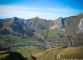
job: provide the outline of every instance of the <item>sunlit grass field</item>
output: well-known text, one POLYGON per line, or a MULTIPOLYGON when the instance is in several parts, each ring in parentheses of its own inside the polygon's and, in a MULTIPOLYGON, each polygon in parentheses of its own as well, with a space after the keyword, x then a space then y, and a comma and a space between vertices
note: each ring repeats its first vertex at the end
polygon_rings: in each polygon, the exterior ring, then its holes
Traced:
POLYGON ((83 59, 83 47, 69 47, 67 48, 60 47, 56 48, 51 48, 45 51, 35 55, 36 56, 38 60, 55 60, 68 59, 83 59))

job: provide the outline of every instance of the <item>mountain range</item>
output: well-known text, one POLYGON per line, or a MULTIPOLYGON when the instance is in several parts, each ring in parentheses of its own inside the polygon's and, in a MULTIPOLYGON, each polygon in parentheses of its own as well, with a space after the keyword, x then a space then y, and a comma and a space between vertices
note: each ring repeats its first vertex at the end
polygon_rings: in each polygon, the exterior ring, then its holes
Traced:
POLYGON ((0 19, 0 45, 9 44, 13 44, 17 43, 18 46, 19 42, 22 42, 19 44, 23 44, 21 45, 25 44, 26 45, 32 43, 32 45, 40 46, 48 48, 55 47, 62 45, 67 46, 83 46, 83 14, 79 14, 79 15, 67 17, 63 18, 64 17, 59 17, 58 19, 52 20, 40 19, 42 18, 37 17, 29 19, 23 19, 16 17, 10 18, 0 19), (16 35, 19 39, 15 39, 16 35), (27 43, 26 42, 26 41, 32 41, 27 43), (14 36, 13 37, 13 38, 10 37, 14 36))

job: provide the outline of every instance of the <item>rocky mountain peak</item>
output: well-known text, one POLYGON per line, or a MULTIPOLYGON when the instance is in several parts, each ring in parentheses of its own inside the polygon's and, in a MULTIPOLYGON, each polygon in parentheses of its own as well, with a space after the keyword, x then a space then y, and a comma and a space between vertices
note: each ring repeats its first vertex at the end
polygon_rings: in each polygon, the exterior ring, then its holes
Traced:
POLYGON ((60 17, 56 20, 62 20, 64 18, 60 17))
POLYGON ((38 15, 37 17, 34 18, 39 19, 38 15))
POLYGON ((14 17, 13 20, 15 22, 20 22, 24 20, 25 19, 17 18, 19 17, 14 17))
POLYGON ((32 19, 37 20, 41 19, 37 16, 37 17, 32 18, 32 19))
POLYGON ((59 18, 55 20, 55 25, 49 28, 52 29, 59 29, 57 30, 62 31, 64 27, 64 19, 61 17, 59 17, 59 18))
POLYGON ((63 28, 64 24, 63 18, 62 17, 58 17, 60 18, 56 19, 56 21, 59 27, 62 28, 63 28))
POLYGON ((17 17, 13 17, 13 20, 17 20, 19 18, 17 17))

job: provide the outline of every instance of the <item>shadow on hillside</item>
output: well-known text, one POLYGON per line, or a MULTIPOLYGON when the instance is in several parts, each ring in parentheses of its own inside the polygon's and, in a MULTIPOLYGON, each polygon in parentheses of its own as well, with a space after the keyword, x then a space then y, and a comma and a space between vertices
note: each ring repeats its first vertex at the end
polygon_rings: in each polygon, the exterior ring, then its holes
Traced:
POLYGON ((30 55, 33 60, 37 60, 36 57, 34 57, 31 53, 30 55))
MULTIPOLYGON (((0 60, 26 60, 21 54, 17 52, 5 52, 0 54, 0 57, 1 59, 0 60), (9 54, 6 57, 5 54, 9 54), (4 58, 2 57, 1 56, 5 56, 4 58)), ((27 60, 28 60, 28 59, 27 60)))

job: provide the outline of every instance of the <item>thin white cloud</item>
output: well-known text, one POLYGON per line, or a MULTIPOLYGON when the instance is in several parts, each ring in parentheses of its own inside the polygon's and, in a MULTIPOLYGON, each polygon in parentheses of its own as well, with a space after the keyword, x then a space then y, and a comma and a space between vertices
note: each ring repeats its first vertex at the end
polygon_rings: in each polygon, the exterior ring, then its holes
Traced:
POLYGON ((36 8, 26 7, 11 5, 0 5, 0 18, 5 18, 12 17, 16 16, 16 17, 28 19, 31 18, 38 16, 41 18, 50 19, 55 19, 61 16, 62 17, 64 17, 76 14, 76 13, 73 12, 82 12, 82 10, 71 9, 65 8, 36 8))

